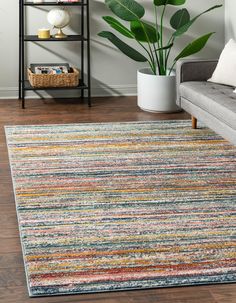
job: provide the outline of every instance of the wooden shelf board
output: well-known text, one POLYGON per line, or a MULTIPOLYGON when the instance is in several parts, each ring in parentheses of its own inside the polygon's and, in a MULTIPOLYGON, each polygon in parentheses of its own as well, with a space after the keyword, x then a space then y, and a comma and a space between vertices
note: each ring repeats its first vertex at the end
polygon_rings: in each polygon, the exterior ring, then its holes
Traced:
POLYGON ((28 2, 24 2, 24 6, 82 6, 82 5, 86 6, 88 4, 79 2, 73 2, 69 3, 65 2, 64 3, 62 2, 58 3, 54 1, 55 2, 44 2, 40 3, 28 2))
POLYGON ((74 87, 58 87, 42 88, 44 87, 40 88, 36 88, 32 87, 30 83, 26 80, 24 83, 25 90, 75 90, 88 89, 88 86, 84 83, 80 83, 78 86, 74 87))
POLYGON ((87 38, 85 38, 80 35, 69 35, 65 38, 56 38, 52 37, 49 39, 41 39, 36 35, 25 35, 24 37, 24 41, 27 42, 31 41, 34 42, 51 42, 72 41, 87 41, 87 38))

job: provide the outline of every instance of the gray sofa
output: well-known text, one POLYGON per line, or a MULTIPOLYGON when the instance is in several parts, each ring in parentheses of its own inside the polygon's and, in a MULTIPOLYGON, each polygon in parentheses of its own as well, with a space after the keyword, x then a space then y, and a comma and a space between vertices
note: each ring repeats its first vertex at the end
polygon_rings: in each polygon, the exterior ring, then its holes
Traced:
POLYGON ((228 86, 206 82, 212 75, 217 63, 217 60, 182 60, 178 62, 176 71, 177 77, 177 104, 192 116, 192 127, 196 128, 198 119, 203 122, 210 128, 235 145, 236 145, 236 94, 233 92, 234 88, 228 86))

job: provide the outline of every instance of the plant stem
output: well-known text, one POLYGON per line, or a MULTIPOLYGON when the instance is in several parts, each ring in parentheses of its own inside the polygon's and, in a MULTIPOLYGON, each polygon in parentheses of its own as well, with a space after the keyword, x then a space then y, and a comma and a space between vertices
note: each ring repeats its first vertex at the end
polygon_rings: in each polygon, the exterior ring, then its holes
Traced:
POLYGON ((154 63, 152 58, 153 57, 151 57, 149 52, 143 44, 137 40, 136 40, 141 47, 146 51, 150 59, 149 61, 148 59, 149 66, 150 64, 151 70, 152 70, 154 74, 156 74, 155 61, 154 63))
POLYGON ((144 26, 143 25, 143 29, 147 40, 148 41, 148 45, 150 53, 150 57, 152 60, 153 65, 154 67, 155 73, 156 75, 156 70, 155 61, 151 47, 151 44, 148 36, 144 26))
POLYGON ((158 72, 160 76, 161 72, 161 71, 159 59, 157 53, 157 51, 155 51, 155 44, 154 47, 153 45, 156 59, 156 64, 158 68, 158 72))
POLYGON ((153 55, 153 52, 151 48, 151 44, 147 33, 145 27, 145 25, 144 27, 141 20, 140 23, 142 25, 144 33, 145 33, 146 39, 148 44, 150 57, 152 64, 153 68, 152 69, 154 73, 155 75, 156 73, 156 68, 155 59, 153 55))
POLYGON ((175 60, 171 67, 169 71, 168 75, 170 75, 176 63, 176 62, 175 60))
MULTIPOLYGON (((163 46, 163 25, 164 15, 166 10, 166 6, 165 4, 161 15, 160 35, 160 45, 162 49, 163 46)), ((159 51, 160 59, 161 75, 165 75, 166 74, 166 70, 164 64, 164 51, 162 50, 159 51)))
MULTIPOLYGON (((165 51, 165 67, 167 71, 168 65, 168 61, 172 48, 172 47, 166 50, 165 51)), ((174 43, 175 39, 175 37, 173 37, 173 34, 169 40, 167 45, 172 44, 170 43, 174 43)))
POLYGON ((148 44, 150 52, 150 57, 154 68, 154 72, 156 75, 156 66, 155 61, 151 47, 151 45, 149 41, 148 44))
MULTIPOLYGON (((160 48, 160 38, 159 27, 158 20, 157 11, 157 7, 154 5, 155 20, 156 28, 157 45, 158 48, 160 48)), ((156 51, 155 50, 156 62, 158 67, 158 71, 160 75, 161 73, 161 71, 159 59, 156 51)))

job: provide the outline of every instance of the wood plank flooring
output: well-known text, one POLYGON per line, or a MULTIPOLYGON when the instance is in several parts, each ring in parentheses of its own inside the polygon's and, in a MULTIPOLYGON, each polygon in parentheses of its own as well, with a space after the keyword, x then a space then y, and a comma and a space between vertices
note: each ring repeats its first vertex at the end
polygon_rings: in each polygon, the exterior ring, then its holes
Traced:
MULTIPOLYGON (((78 103, 73 100, 26 100, 26 109, 22 110, 17 100, 0 100, 0 303, 70 303, 74 302, 87 303, 152 303, 156 302, 161 303, 236 303, 236 284, 214 285, 204 286, 157 289, 137 291, 113 292, 96 294, 35 298, 29 298, 27 290, 19 236, 15 208, 12 184, 11 179, 4 130, 4 125, 31 124, 95 122, 136 121, 154 120, 167 119, 190 119, 189 115, 185 113, 171 114, 156 114, 144 112, 138 109, 136 105, 136 98, 132 97, 121 97, 117 98, 94 98, 92 108, 88 108, 86 104, 78 103)), ((189 120, 189 125, 191 128, 191 121, 189 120)))

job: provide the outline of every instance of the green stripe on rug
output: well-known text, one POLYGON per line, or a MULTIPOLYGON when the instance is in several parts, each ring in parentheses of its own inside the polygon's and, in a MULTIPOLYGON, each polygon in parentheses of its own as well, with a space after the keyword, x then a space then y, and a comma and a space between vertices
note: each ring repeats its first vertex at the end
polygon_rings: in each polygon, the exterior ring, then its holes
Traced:
POLYGON ((236 148, 205 127, 192 131, 189 121, 159 121, 152 122, 110 123, 25 126, 6 126, 6 132, 25 267, 29 292, 29 296, 40 296, 162 287, 232 282, 236 280, 236 243, 235 239, 236 221, 235 217, 236 195, 236 148))

